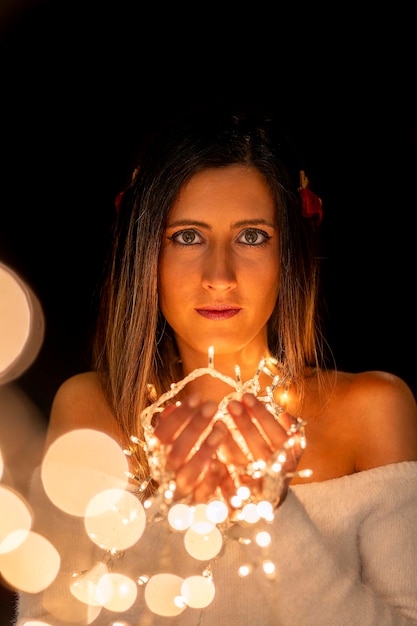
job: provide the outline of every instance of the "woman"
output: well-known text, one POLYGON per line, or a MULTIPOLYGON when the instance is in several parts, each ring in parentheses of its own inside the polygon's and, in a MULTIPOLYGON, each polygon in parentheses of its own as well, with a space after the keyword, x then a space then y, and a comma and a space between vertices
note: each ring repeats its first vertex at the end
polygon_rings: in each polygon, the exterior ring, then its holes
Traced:
MULTIPOLYGON (((258 461, 266 464, 280 452, 286 453, 278 479, 273 484, 274 519, 270 526, 276 570, 273 578, 265 578, 259 571, 244 579, 230 574, 241 557, 235 542, 225 542, 221 555, 211 564, 216 591, 214 600, 202 608, 188 607, 170 623, 181 624, 384 625, 417 624, 417 408, 412 392, 400 378, 383 372, 346 373, 326 368, 319 325, 319 277, 317 235, 321 204, 299 181, 300 174, 273 119, 252 113, 236 114, 219 109, 176 120, 145 146, 130 186, 119 196, 113 248, 104 285, 95 348, 94 371, 71 377, 58 389, 51 413, 47 445, 72 429, 89 428, 107 432, 129 451, 130 475, 143 501, 157 491, 161 481, 174 479, 172 501, 198 504, 222 496, 233 516, 232 498, 238 486, 250 486, 253 501, 261 501, 269 487, 266 473, 253 469, 258 461), (237 392, 229 397, 231 379, 238 381, 237 392), (176 383, 167 403, 163 396, 176 383), (238 384, 256 380, 256 385, 246 387, 238 384), (149 426, 153 444, 144 429, 149 426)), ((162 547, 176 574, 186 576, 175 539, 158 529, 150 522, 149 559, 157 559, 162 547)), ((149 609, 141 594, 135 604, 119 616, 129 623, 165 623, 171 619, 149 609)), ((30 615, 30 605, 22 594, 19 618, 30 615)), ((93 623, 109 623, 109 614, 104 609, 93 623)), ((201 572, 201 563, 185 564, 201 572)))

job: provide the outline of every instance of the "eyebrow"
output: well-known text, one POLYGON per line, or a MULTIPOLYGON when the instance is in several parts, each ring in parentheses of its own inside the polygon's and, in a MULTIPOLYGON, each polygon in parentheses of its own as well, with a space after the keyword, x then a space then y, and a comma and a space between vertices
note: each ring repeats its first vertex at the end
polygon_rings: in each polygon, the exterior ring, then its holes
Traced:
MULTIPOLYGON (((275 229, 275 225, 267 220, 260 218, 254 218, 238 221, 231 225, 232 228, 239 228, 245 226, 255 226, 264 225, 275 229)), ((181 226, 197 226, 206 229, 211 230, 212 227, 207 223, 201 221, 195 220, 180 219, 167 224, 165 228, 173 228, 181 226)))
POLYGON ((247 225, 265 225, 275 229, 275 225, 267 220, 259 218, 255 218, 253 219, 247 220, 243 220, 235 223, 233 227, 239 227, 247 225))

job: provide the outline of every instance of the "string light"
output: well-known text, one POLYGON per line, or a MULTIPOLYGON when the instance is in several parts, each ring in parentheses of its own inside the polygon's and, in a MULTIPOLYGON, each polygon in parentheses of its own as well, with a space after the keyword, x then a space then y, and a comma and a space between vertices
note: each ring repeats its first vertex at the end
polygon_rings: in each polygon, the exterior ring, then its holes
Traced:
MULTIPOLYGON (((199 561, 208 561, 218 558, 226 538, 232 538, 242 545, 250 546, 254 543, 263 551, 271 545, 271 535, 264 529, 256 533, 253 542, 247 533, 247 527, 255 527, 259 522, 270 523, 274 520, 274 509, 279 502, 285 479, 294 476, 307 476, 311 474, 310 470, 288 474, 283 470, 289 450, 297 443, 304 449, 306 443, 303 419, 296 419, 287 432, 288 438, 281 449, 274 452, 269 460, 253 459, 245 441, 236 428, 227 408, 230 400, 241 399, 244 393, 250 393, 262 401, 277 421, 285 407, 274 399, 278 388, 285 388, 280 397, 286 405, 288 388, 288 377, 275 374, 271 368, 279 365, 275 359, 261 359, 253 378, 242 383, 240 368, 235 366, 235 380, 214 369, 214 349, 211 345, 208 350, 208 364, 206 368, 197 368, 181 380, 171 384, 170 389, 142 412, 140 418, 144 434, 144 441, 132 436, 132 444, 141 446, 148 453, 150 476, 141 485, 139 492, 144 491, 152 479, 159 485, 157 492, 144 502, 144 509, 154 511, 147 521, 164 518, 172 532, 182 532, 184 547, 188 555, 199 561), (214 420, 223 420, 241 448, 250 460, 244 468, 227 465, 235 484, 236 492, 227 503, 220 492, 206 504, 194 506, 185 500, 175 501, 175 481, 171 473, 166 470, 164 449, 155 436, 155 417, 173 400, 178 407, 180 401, 174 399, 190 382, 207 375, 219 379, 231 387, 232 391, 223 398, 218 405, 214 420), (241 482, 243 475, 262 483, 262 489, 251 490, 248 485, 241 482), (262 392, 260 380, 262 374, 270 378, 271 382, 262 392)), ((179 584, 173 574, 164 575, 171 578, 157 578, 163 575, 155 575, 148 580, 138 579, 149 588, 145 596, 149 608, 155 612, 177 614, 188 606, 199 606, 208 605, 215 594, 210 565, 202 573, 203 580, 208 579, 211 585, 208 589, 200 583, 197 576, 191 585, 191 579, 186 579, 177 594, 169 602, 168 597, 179 584), (156 578, 167 587, 164 609, 158 609, 151 593, 156 578), (190 600, 190 589, 194 589, 194 598, 190 600)), ((275 571, 275 565, 271 560, 262 558, 259 565, 267 578, 271 578, 275 571)), ((242 563, 237 572, 238 577, 248 577, 252 571, 252 566, 242 563)), ((194 446, 196 452, 206 432, 194 446)))
MULTIPOLYGON (((254 378, 242 383, 239 365, 235 366, 236 380, 216 370, 214 366, 214 346, 209 346, 208 351, 208 366, 204 368, 197 368, 181 380, 171 384, 170 389, 142 411, 140 418, 144 433, 145 441, 141 441, 136 437, 131 437, 131 441, 145 449, 148 454, 151 474, 147 482, 153 478, 159 485, 159 492, 172 495, 175 490, 172 486, 172 475, 166 471, 165 464, 164 448, 154 435, 155 415, 163 411, 166 405, 172 400, 191 382, 202 376, 208 375, 223 381, 234 390, 225 396, 218 405, 214 420, 223 420, 240 447, 251 461, 243 468, 227 465, 230 473, 235 482, 237 498, 232 499, 232 507, 241 508, 244 502, 260 498, 253 493, 248 492, 242 499, 241 478, 244 475, 256 480, 264 479, 267 484, 268 499, 279 496, 284 478, 283 467, 287 458, 288 451, 298 443, 303 449, 306 445, 305 432, 305 422, 299 418, 295 419, 288 432, 289 437, 281 449, 275 452, 268 461, 253 458, 244 438, 237 429, 228 411, 228 403, 234 399, 240 400, 243 394, 249 392, 262 401, 278 422, 284 408, 275 401, 275 390, 280 387, 287 387, 288 377, 275 374, 267 365, 277 366, 276 358, 260 359, 254 378), (268 376, 273 383, 261 393, 260 374, 268 376)), ((204 433, 194 447, 193 452, 197 450, 206 433, 204 433)))
MULTIPOLYGON (((221 560, 228 541, 236 541, 242 551, 236 566, 236 579, 250 577, 256 569, 268 579, 275 578, 276 565, 270 557, 272 538, 267 526, 272 522, 286 480, 296 476, 308 476, 312 471, 286 473, 285 465, 294 445, 306 446, 304 420, 296 419, 287 432, 287 438, 283 445, 266 460, 253 458, 228 411, 228 403, 248 392, 256 396, 278 422, 284 407, 275 397, 286 400, 288 377, 276 373, 279 363, 274 359, 261 359, 253 378, 243 383, 239 366, 235 366, 235 379, 216 370, 214 364, 214 349, 211 345, 208 351, 208 367, 197 369, 181 380, 175 383, 140 415, 145 440, 132 436, 130 449, 122 451, 111 438, 99 432, 83 429, 65 434, 52 445, 42 464, 41 476, 44 488, 53 504, 65 513, 82 517, 88 539, 104 552, 101 557, 86 570, 76 572, 68 579, 68 593, 73 602, 88 605, 89 612, 96 617, 103 608, 120 615, 131 608, 141 590, 147 609, 158 615, 172 617, 180 615, 187 607, 203 609, 211 603, 216 593, 215 563, 221 560), (231 392, 222 399, 218 405, 214 420, 223 420, 248 458, 248 463, 243 467, 227 466, 235 485, 235 493, 227 503, 219 489, 206 503, 195 504, 188 498, 180 500, 176 496, 175 476, 166 470, 164 448, 155 436, 155 418, 169 402, 180 404, 177 396, 190 382, 207 375, 222 381, 231 387, 231 392), (161 571, 153 565, 153 574, 146 571, 123 571, 123 555, 143 540, 156 522, 170 535, 182 541, 183 554, 175 548, 175 561, 195 564, 189 576, 180 576, 169 570, 161 552, 161 571), (145 480, 127 464, 127 458, 133 459, 136 446, 142 448, 149 458, 150 474, 145 480), (133 491, 140 495, 145 493, 152 480, 159 486, 154 494, 145 500, 133 496, 133 491), (266 376, 271 383, 261 388, 260 377, 266 376), (138 487, 132 490, 128 478, 137 483, 138 487), (62 482, 68 485, 64 495, 61 488, 62 482)), ((30 547, 10 545, 13 534, 7 526, 4 531, 2 562, 3 573, 10 584, 23 591, 40 592, 52 585, 60 566, 59 555, 46 539, 29 531, 30 547), (21 580, 14 577, 14 560, 31 559, 38 545, 52 563, 44 580, 21 580)), ((62 611, 72 611, 74 605, 58 591, 51 590, 50 605, 62 611), (59 593, 59 599, 54 600, 54 593, 59 593)), ((112 622, 123 625, 124 621, 112 622)), ((79 623, 75 617, 72 623, 79 623)))

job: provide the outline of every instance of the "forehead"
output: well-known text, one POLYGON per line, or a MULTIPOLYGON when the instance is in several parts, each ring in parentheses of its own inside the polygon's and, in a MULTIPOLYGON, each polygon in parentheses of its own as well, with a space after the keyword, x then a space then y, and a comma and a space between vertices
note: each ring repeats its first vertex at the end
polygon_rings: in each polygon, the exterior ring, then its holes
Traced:
POLYGON ((193 175, 187 183, 183 186, 173 204, 169 213, 170 219, 176 219, 190 212, 190 218, 197 213, 222 211, 227 212, 235 211, 243 213, 251 212, 253 217, 260 216, 271 220, 274 215, 274 200, 270 189, 263 175, 255 168, 242 165, 231 165, 226 167, 206 169, 193 175))

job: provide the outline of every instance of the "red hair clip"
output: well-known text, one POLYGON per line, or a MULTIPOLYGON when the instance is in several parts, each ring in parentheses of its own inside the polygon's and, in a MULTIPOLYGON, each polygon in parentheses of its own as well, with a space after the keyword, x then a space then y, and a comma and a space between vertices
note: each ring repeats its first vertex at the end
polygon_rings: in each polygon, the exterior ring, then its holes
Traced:
POLYGON ((135 178, 139 170, 138 166, 133 172, 130 184, 123 190, 118 193, 114 201, 116 209, 116 212, 119 213, 123 197, 128 188, 132 186, 135 180, 135 178))
POLYGON ((316 218, 317 224, 320 224, 323 216, 322 201, 319 197, 308 188, 309 181, 304 171, 300 171, 300 186, 298 189, 300 195, 302 208, 302 215, 309 219, 316 218))
POLYGON ((124 190, 120 192, 116 195, 115 202, 116 212, 119 213, 122 200, 123 197, 125 193, 125 190, 124 190))

